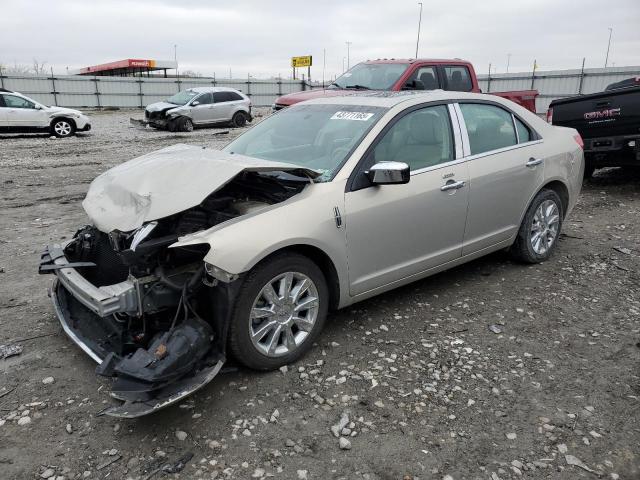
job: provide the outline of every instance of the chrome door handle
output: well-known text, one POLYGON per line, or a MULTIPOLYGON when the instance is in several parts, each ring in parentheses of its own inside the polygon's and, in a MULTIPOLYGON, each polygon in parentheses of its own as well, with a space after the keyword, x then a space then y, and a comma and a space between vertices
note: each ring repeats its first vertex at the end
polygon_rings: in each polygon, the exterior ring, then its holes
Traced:
POLYGON ((543 159, 542 159, 531 158, 527 161, 526 166, 530 168, 534 167, 543 163, 543 159))
POLYGON ((464 187, 466 183, 465 181, 451 181, 440 187, 442 192, 443 191, 456 190, 464 187))

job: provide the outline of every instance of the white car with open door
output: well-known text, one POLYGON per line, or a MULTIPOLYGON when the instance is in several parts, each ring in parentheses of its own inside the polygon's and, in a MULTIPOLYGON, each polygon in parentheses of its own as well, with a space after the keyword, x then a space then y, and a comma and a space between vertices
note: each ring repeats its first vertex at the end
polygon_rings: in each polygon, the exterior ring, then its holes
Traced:
POLYGON ((61 107, 47 106, 20 93, 0 88, 0 133, 29 133, 46 132, 59 137, 68 137, 73 135, 77 132, 85 132, 91 129, 90 119, 80 111, 61 107))

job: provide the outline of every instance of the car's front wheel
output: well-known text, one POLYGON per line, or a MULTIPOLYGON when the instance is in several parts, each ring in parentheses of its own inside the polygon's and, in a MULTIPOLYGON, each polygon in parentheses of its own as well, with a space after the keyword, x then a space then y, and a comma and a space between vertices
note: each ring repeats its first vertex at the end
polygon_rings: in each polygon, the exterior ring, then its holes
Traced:
POLYGON ((74 122, 68 119, 62 118, 53 120, 50 127, 51 129, 51 134, 57 136, 55 137, 64 138, 72 136, 75 132, 76 128, 74 122))
POLYGON ((328 308, 328 290, 325 278, 319 267, 306 257, 293 253, 285 253, 272 258, 254 268, 245 279, 237 298, 231 321, 229 333, 229 345, 236 359, 247 367, 259 370, 268 370, 275 369, 293 362, 306 353, 320 333, 326 320, 328 308))
POLYGON ((521 224, 516 240, 511 248, 512 255, 518 260, 528 263, 538 263, 547 260, 551 255, 556 246, 561 230, 564 212, 562 202, 559 196, 555 191, 548 189, 543 189, 536 196, 529 207, 521 224))
POLYGON ((192 121, 190 118, 186 117, 182 117, 178 119, 177 123, 178 131, 185 132, 191 132, 194 130, 194 126, 192 121))

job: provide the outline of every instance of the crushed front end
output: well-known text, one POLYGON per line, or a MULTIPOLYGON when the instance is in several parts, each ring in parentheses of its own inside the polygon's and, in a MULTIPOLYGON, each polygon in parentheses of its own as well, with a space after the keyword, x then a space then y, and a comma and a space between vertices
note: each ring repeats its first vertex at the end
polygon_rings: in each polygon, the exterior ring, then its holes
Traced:
POLYGON ((42 255, 40 272, 56 274, 51 294, 57 315, 67 335, 99 364, 97 374, 113 377, 112 396, 125 402, 104 412, 113 416, 130 417, 141 416, 180 400, 212 380, 224 364, 224 322, 212 323, 211 317, 222 318, 215 314, 215 279, 207 278, 202 259, 209 246, 198 245, 187 248, 166 248, 177 240, 175 232, 165 235, 160 231, 154 238, 141 238, 163 228, 155 221, 130 234, 115 232, 106 234, 91 226, 84 227, 64 246, 50 245, 42 255))

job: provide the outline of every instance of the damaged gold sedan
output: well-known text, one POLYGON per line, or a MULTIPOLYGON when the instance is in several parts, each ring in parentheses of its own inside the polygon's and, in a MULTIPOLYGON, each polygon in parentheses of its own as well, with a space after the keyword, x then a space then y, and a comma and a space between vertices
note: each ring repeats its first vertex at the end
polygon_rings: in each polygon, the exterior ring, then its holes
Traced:
POLYGON ((290 107, 259 123, 220 151, 180 144, 128 161, 100 175, 92 183, 82 204, 92 224, 81 228, 67 244, 48 246, 41 258, 40 272, 56 274, 51 294, 57 315, 66 333, 99 364, 97 373, 113 378, 112 396, 122 402, 105 412, 112 416, 137 417, 170 405, 209 383, 221 369, 228 351, 243 365, 260 370, 274 369, 299 359, 318 337, 330 308, 340 308, 500 249, 509 248, 516 258, 531 263, 547 260, 555 249, 562 223, 577 201, 584 168, 580 140, 575 130, 552 127, 518 105, 496 97, 458 92, 435 91, 426 93, 380 92, 313 100, 290 107))

